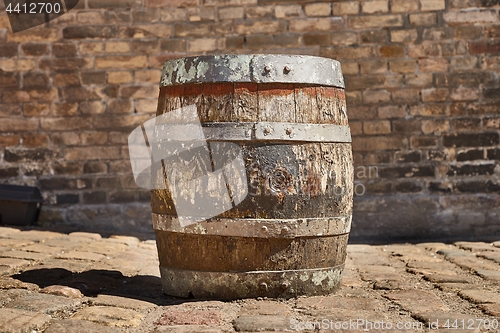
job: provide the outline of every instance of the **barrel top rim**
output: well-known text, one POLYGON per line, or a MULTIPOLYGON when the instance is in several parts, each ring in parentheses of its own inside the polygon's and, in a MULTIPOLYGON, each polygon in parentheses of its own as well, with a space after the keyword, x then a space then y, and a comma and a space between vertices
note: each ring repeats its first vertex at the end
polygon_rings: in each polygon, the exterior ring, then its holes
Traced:
POLYGON ((164 62, 160 86, 162 87, 195 83, 285 83, 308 84, 331 86, 344 89, 345 85, 340 62, 334 59, 315 56, 303 55, 269 54, 224 54, 220 55, 206 55, 177 58, 164 62))

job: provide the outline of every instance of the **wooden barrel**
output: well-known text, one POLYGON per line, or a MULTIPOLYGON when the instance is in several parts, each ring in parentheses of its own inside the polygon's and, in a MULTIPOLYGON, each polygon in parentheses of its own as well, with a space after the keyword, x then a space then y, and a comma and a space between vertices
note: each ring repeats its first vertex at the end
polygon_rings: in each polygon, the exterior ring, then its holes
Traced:
POLYGON ((346 250, 352 217, 353 171, 351 137, 348 125, 343 77, 338 61, 318 57, 281 55, 222 55, 185 58, 166 61, 163 71, 157 116, 195 104, 208 141, 232 142, 239 145, 245 166, 248 195, 231 209, 211 219, 183 227, 176 220, 176 211, 169 188, 151 191, 151 201, 164 293, 175 296, 214 299, 233 299, 255 297, 293 297, 301 295, 324 295, 334 292, 339 286, 346 256, 346 250))

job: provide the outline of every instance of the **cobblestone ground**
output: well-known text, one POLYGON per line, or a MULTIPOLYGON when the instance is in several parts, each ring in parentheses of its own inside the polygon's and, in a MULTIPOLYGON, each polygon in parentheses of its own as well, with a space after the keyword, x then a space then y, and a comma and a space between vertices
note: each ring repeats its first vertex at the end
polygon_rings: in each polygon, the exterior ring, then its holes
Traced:
POLYGON ((41 332, 52 333, 75 332, 255 332, 276 331, 281 332, 297 330, 330 332, 500 332, 497 326, 500 315, 500 243, 460 242, 448 245, 442 243, 400 244, 382 246, 350 245, 341 289, 335 295, 322 297, 304 297, 288 300, 253 299, 230 302, 180 300, 162 295, 155 243, 124 236, 115 236, 105 239, 98 234, 82 233, 67 234, 37 230, 25 231, 9 228, 0 228, 0 332, 41 332))

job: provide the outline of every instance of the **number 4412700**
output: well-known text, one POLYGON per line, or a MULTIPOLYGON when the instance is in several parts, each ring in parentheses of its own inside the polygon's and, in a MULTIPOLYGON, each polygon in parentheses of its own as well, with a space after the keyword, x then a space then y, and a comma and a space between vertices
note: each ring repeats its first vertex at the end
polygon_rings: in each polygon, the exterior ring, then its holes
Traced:
POLYGON ((22 4, 18 3, 14 6, 12 2, 6 7, 6 12, 9 14, 52 14, 52 13, 56 14, 60 13, 62 9, 61 4, 57 2, 53 3, 45 3, 41 2, 37 3, 26 3, 22 4))

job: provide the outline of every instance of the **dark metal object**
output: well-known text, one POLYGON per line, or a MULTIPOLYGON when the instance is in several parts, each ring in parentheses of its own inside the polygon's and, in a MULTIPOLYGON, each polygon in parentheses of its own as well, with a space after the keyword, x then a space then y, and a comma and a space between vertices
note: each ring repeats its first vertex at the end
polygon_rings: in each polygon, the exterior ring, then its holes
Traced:
POLYGON ((293 55, 220 55, 218 56, 202 56, 176 59, 165 62, 162 77, 161 86, 179 85, 193 83, 211 82, 254 83, 290 83, 313 84, 343 88, 345 87, 340 65, 338 61, 330 59, 311 56, 293 55))
POLYGON ((43 199, 38 188, 28 186, 8 185, 0 184, 0 224, 15 225, 35 225, 41 209, 43 199))

